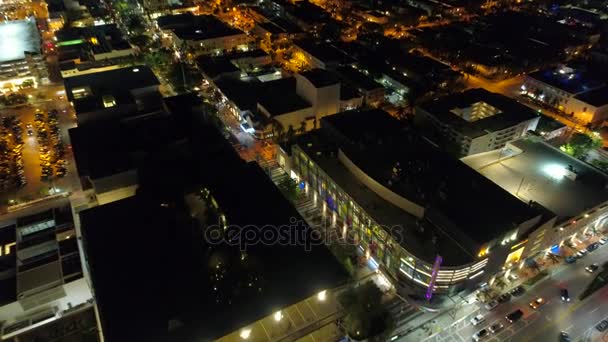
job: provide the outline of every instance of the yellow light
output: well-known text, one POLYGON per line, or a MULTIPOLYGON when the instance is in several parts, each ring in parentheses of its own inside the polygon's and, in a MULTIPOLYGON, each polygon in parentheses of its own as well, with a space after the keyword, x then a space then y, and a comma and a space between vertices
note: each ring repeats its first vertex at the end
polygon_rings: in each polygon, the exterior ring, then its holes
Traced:
POLYGON ((325 301, 326 299, 326 290, 322 290, 324 291, 319 292, 317 296, 317 299, 320 301, 325 301))
POLYGON ((248 339, 251 333, 251 329, 243 329, 240 333, 240 337, 243 339, 248 339))
POLYGON ((283 318, 282 312, 280 310, 274 313, 274 320, 278 322, 283 318))

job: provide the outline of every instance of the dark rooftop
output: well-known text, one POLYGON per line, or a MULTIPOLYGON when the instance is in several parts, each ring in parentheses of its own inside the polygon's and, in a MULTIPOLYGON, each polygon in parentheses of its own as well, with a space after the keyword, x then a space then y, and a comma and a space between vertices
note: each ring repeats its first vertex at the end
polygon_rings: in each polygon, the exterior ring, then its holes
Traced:
POLYGON ((307 71, 302 72, 299 74, 308 80, 317 88, 321 88, 341 83, 336 74, 326 70, 317 68, 307 71))
POLYGON ((538 117, 538 113, 514 100, 499 94, 490 92, 481 88, 477 88, 439 98, 419 105, 419 107, 432 115, 444 124, 458 131, 464 135, 472 138, 484 135, 490 132, 498 131, 512 126, 525 121, 533 119, 538 117), (497 113, 488 117, 478 119, 473 121, 469 121, 451 111, 457 109, 462 109, 470 107, 475 104, 483 102, 497 109, 497 113))
POLYGON ((568 72, 562 67, 536 71, 528 75, 530 77, 543 82, 551 86, 562 90, 572 94, 579 94, 599 87, 603 85, 603 83, 592 78, 593 77, 583 70, 572 70, 572 72, 568 72))
POLYGON ((325 63, 330 63, 343 64, 352 63, 354 60, 343 52, 335 47, 329 43, 317 43, 309 39, 295 41, 295 45, 299 47, 319 60, 325 63))
POLYGON ((79 176, 88 176, 92 179, 96 179, 135 169, 142 157, 150 153, 156 153, 186 138, 185 132, 181 131, 174 118, 164 115, 153 115, 140 120, 119 122, 111 121, 76 127, 69 130, 73 151, 78 167, 79 176))
POLYGON ((340 148, 349 159, 369 176, 399 195, 423 207, 428 215, 441 217, 451 223, 450 227, 456 232, 460 232, 479 244, 489 241, 501 233, 512 229, 514 222, 518 224, 535 217, 539 214, 519 200, 460 161, 439 150, 415 133, 403 127, 398 120, 383 111, 375 110, 364 112, 347 112, 322 118, 322 127, 332 127, 332 134, 338 138, 340 148), (394 172, 395 166, 400 166, 401 171, 394 172), (495 227, 491 231, 486 227, 495 227))
POLYGON ((192 18, 187 18, 184 24, 178 25, 168 24, 163 27, 170 27, 179 38, 185 40, 202 40, 228 36, 243 34, 243 32, 227 25, 213 16, 207 15, 199 15, 192 18))
POLYGON ((118 105, 126 103, 135 103, 131 90, 144 88, 159 85, 159 81, 149 67, 145 66, 134 66, 101 72, 81 75, 68 78, 64 80, 64 83, 68 100, 73 102, 77 113, 104 108, 103 96, 112 96, 118 105), (76 97, 74 93, 75 89, 78 92, 76 97))
POLYGON ((265 109, 266 109, 271 116, 276 116, 311 107, 313 106, 307 101, 294 92, 283 92, 280 94, 264 94, 259 98, 258 103, 265 109))
POLYGON ((579 100, 589 104, 593 106, 598 107, 608 104, 608 86, 603 86, 574 96, 579 100))
POLYGON ((223 56, 219 57, 199 56, 196 61, 198 67, 207 77, 214 78, 223 74, 230 73, 234 73, 239 72, 239 69, 228 59, 223 56))
POLYGON ((349 66, 345 66, 343 67, 338 67, 336 71, 340 74, 340 76, 348 82, 352 84, 356 88, 361 89, 365 91, 369 91, 383 88, 383 86, 377 82, 372 78, 353 68, 349 66))
MULTIPOLYGON (((257 164, 243 162, 219 131, 203 123, 192 121, 192 154, 171 157, 144 165, 142 184, 137 196, 83 211, 81 217, 83 236, 105 337, 108 342, 133 340, 158 341, 207 341, 215 339, 326 289, 343 284, 346 280, 346 273, 324 246, 314 245, 307 251, 302 244, 259 244, 247 246, 245 259, 237 245, 211 244, 202 236, 205 224, 214 224, 213 214, 192 217, 191 212, 198 209, 183 197, 192 189, 208 188, 231 227, 254 225, 259 227, 289 225, 292 219, 301 220, 300 216, 257 164), (192 170, 193 185, 167 188, 160 174, 169 174, 168 182, 185 170, 192 170), (107 232, 109 228, 120 233, 119 240, 107 232), (137 309, 137 313, 124 309, 125 302, 137 309), (250 201, 252 191, 264 200, 250 201), (246 186, 234 179, 246 180, 246 186)), ((167 103, 186 122, 182 96, 167 103)), ((310 235, 310 228, 302 224, 305 236, 310 235)))

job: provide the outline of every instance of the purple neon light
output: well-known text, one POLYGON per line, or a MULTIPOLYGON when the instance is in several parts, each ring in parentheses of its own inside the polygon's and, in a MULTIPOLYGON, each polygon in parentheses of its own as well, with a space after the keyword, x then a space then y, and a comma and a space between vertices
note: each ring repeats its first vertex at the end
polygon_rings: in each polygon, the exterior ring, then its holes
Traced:
POLYGON ((441 256, 437 255, 434 263, 431 275, 431 277, 427 291, 425 295, 425 297, 429 302, 432 297, 433 292, 435 283, 438 273, 441 264, 443 260, 441 256))

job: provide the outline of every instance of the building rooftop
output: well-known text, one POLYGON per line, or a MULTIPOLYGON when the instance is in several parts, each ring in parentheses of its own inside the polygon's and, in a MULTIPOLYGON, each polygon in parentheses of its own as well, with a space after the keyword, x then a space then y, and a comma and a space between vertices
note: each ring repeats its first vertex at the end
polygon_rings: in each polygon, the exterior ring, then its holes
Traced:
POLYGON ((268 22, 260 23, 256 24, 264 30, 272 34, 281 34, 286 33, 286 30, 277 25, 270 21, 268 22))
POLYGON ((35 18, 31 17, 24 20, 8 21, 0 22, 0 63, 24 59, 26 53, 39 54, 41 41, 39 33, 36 26, 35 18))
POLYGON ((296 80, 292 77, 263 82, 260 82, 256 80, 247 81, 232 79, 220 79, 215 81, 216 85, 221 92, 241 110, 245 110, 256 111, 258 100, 265 94, 275 94, 278 92, 284 92, 288 91, 295 92, 296 80))
POLYGON ((98 123, 90 125, 83 125, 69 130, 70 138, 72 143, 74 156, 77 162, 79 175, 97 179, 135 169, 142 157, 150 153, 158 153, 167 147, 177 143, 185 138, 185 132, 181 131, 174 118, 164 115, 154 115, 140 120, 132 120, 120 122, 112 121, 98 123))
POLYGON ((547 69, 534 72, 528 75, 530 77, 557 88, 572 94, 580 94, 602 86, 603 82, 594 79, 585 70, 579 70, 563 66, 560 67, 547 69))
POLYGON ((309 102, 293 91, 284 91, 279 93, 269 93, 261 94, 261 96, 258 100, 258 104, 268 111, 271 116, 276 116, 312 107, 312 106, 309 102))
MULTIPOLYGON (((468 249, 441 231, 436 229, 428 222, 420 220, 389 202, 385 200, 358 180, 336 157, 336 146, 332 141, 322 134, 317 132, 298 137, 297 144, 320 168, 372 218, 380 225, 387 228, 387 232, 410 252, 427 262, 432 263, 437 254, 443 255, 445 266, 454 266, 461 265, 474 261, 475 257, 473 248, 468 249), (425 227, 424 231, 420 231, 420 227, 425 227), (436 240, 434 244, 432 241, 434 236, 436 240)), ((472 245, 467 240, 466 245, 472 245)))
POLYGON ((197 58, 196 63, 198 67, 207 77, 214 78, 223 74, 230 73, 234 73, 239 72, 239 69, 228 59, 223 56, 219 57, 201 56, 197 58))
POLYGON ((373 179, 397 194, 425 208, 426 216, 441 216, 450 223, 453 230, 471 239, 467 245, 471 246, 473 242, 479 244, 489 241, 501 232, 508 232, 513 226, 538 216, 540 214, 460 161, 453 158, 436 148, 414 132, 403 127, 397 120, 384 111, 374 110, 365 112, 347 112, 322 118, 322 127, 332 126, 332 135, 338 136, 340 149, 355 165, 373 179))
POLYGON ((481 88, 477 88, 435 99, 419 105, 420 108, 432 115, 443 124, 451 127, 466 136, 473 138, 492 132, 499 131, 525 121, 533 119, 538 117, 538 113, 514 100, 499 94, 490 92, 481 88))
POLYGON ((71 77, 64 80, 67 98, 73 103, 77 113, 81 113, 123 104, 131 104, 135 103, 135 99, 132 93, 132 90, 155 86, 160 84, 153 72, 148 66, 134 66, 129 67, 71 77))
POLYGON ((608 104, 608 87, 607 85, 576 95, 575 98, 579 100, 589 104, 593 106, 598 107, 608 104))
POLYGON ((383 86, 377 82, 372 78, 353 68, 349 66, 344 66, 342 67, 338 67, 336 71, 340 74, 340 76, 354 87, 358 89, 365 91, 370 91, 383 88, 383 86))
POLYGON ((338 84, 340 83, 340 81, 336 74, 329 71, 322 69, 316 68, 311 70, 305 71, 300 73, 300 75, 307 79, 311 83, 317 88, 321 88, 338 84))
POLYGON ((496 159, 500 152, 496 152, 492 155, 480 155, 463 158, 463 161, 493 182, 523 201, 533 201, 538 203, 554 213, 558 218, 558 222, 576 217, 584 211, 592 208, 608 200, 608 192, 606 188, 608 181, 608 176, 591 166, 567 155, 559 150, 539 140, 532 138, 526 138, 509 143, 502 153, 515 153, 512 157, 497 163, 489 163, 496 159), (578 174, 575 181, 565 177, 565 171, 570 165, 578 174), (521 149, 521 153, 514 152, 521 149))
POLYGON ((236 35, 245 33, 243 31, 230 27, 213 16, 207 15, 200 15, 198 16, 194 16, 189 25, 182 25, 172 29, 179 38, 185 40, 203 40, 236 35))
POLYGON ((295 42, 296 47, 297 46, 311 55, 324 63, 332 63, 341 64, 350 63, 354 61, 353 59, 329 43, 317 43, 309 39, 303 39, 295 42))
MULTIPOLYGON (((193 127, 190 154, 169 156, 141 165, 142 184, 136 196, 83 211, 81 217, 83 236, 104 335, 109 342, 129 340, 162 341, 205 341, 214 340, 317 293, 343 284, 346 280, 346 273, 325 246, 313 244, 309 249, 301 243, 252 243, 242 252, 238 245, 208 241, 203 234, 203 224, 216 224, 219 215, 203 208, 207 205, 199 196, 199 190, 209 190, 230 227, 259 227, 265 229, 293 224, 293 218, 296 222, 302 218, 257 164, 243 162, 218 129, 187 118, 183 97, 167 100, 168 107, 178 115, 180 121, 193 127), (191 180, 186 184, 174 186, 186 171, 191 180), (263 196, 264 201, 251 201, 251 192, 263 196), (120 233, 120 238, 107 233, 109 228, 120 233), (123 309, 126 302, 138 311, 123 309), (223 167, 208 167, 213 164, 223 167)), ((303 229, 303 236, 310 236, 310 228, 304 225, 292 229, 303 229)))

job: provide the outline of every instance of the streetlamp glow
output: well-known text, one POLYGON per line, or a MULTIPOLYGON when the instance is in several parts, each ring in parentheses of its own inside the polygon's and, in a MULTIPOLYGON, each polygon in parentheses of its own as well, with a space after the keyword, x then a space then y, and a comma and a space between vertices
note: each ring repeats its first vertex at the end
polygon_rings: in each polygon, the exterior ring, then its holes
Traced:
POLYGON ((274 320, 278 322, 283 318, 282 312, 280 310, 274 313, 274 320))
POLYGON ((319 292, 317 296, 318 300, 321 301, 325 301, 326 299, 326 290, 322 290, 324 291, 319 292))
POLYGON ((251 333, 251 329, 246 328, 248 329, 243 329, 240 333, 240 337, 243 339, 248 339, 251 333))

